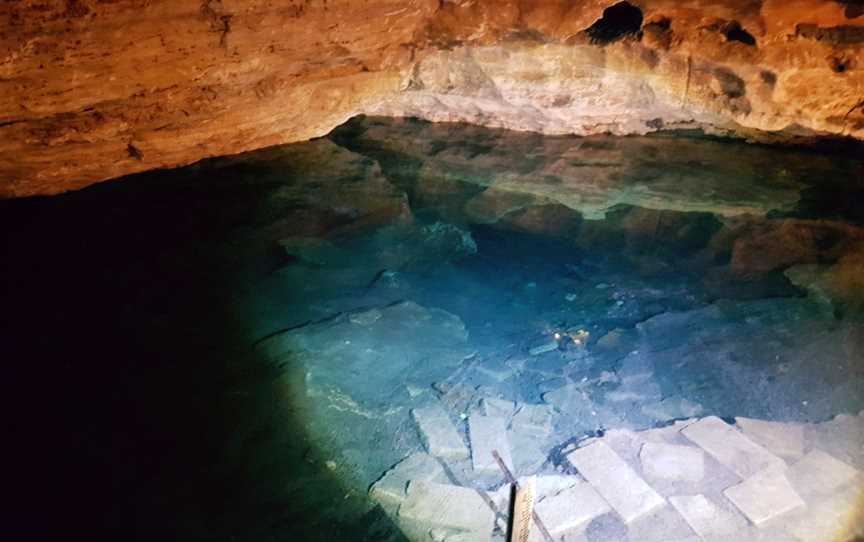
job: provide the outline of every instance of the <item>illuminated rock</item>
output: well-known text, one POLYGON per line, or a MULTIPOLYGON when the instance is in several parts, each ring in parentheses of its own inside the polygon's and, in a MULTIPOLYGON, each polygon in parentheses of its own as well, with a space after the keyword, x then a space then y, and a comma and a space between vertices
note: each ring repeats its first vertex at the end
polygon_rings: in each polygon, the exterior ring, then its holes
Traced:
POLYGON ((734 503, 736 507, 744 513, 751 522, 757 526, 805 505, 805 503, 797 493, 787 479, 784 468, 774 465, 754 474, 739 484, 724 491, 723 494, 734 503))
POLYGON ((684 518, 692 529, 701 537, 706 538, 727 536, 742 528, 746 524, 741 517, 721 508, 702 494, 690 496, 675 496, 669 497, 669 501, 672 505, 684 518))
POLYGON ((785 462, 749 439, 740 432, 717 417, 712 416, 703 419, 682 429, 681 432, 685 437, 699 446, 725 466, 742 478, 746 479, 769 467, 785 468, 785 462))
POLYGON ((446 412, 440 406, 430 406, 412 410, 411 414, 417 425, 427 451, 432 455, 444 458, 464 459, 469 457, 468 449, 457 430, 450 420, 446 412))
POLYGON ((636 16, 623 29, 603 14, 616 0, 563 2, 444 2, 422 0, 408 6, 396 0, 324 2, 281 7, 245 0, 236 2, 174 3, 142 8, 139 2, 15 3, 0 12, 1 44, 4 59, 0 96, 0 194, 11 196, 57 193, 123 174, 190 163, 203 158, 318 137, 358 112, 417 117, 438 121, 459 121, 555 134, 640 134, 664 128, 691 127, 751 137, 789 139, 823 133, 864 137, 864 107, 861 102, 861 17, 842 2, 768 0, 744 6, 734 0, 702 1, 684 6, 659 0, 633 1, 636 16))
POLYGON ((567 457, 569 461, 603 497, 627 523, 631 522, 659 507, 663 506, 666 501, 659 495, 603 441, 597 441, 571 452, 567 457))
POLYGON ((699 482, 705 474, 704 463, 704 452, 697 447, 654 443, 646 443, 641 449, 639 455, 643 474, 650 479, 655 478, 678 481, 699 482))

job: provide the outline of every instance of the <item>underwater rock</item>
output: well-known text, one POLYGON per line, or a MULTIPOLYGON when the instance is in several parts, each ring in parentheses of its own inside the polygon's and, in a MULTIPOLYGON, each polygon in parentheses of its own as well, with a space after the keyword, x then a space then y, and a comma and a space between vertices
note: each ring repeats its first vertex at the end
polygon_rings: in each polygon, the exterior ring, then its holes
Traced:
MULTIPOLYGON (((535 508, 535 512, 540 518, 552 536, 560 536, 585 524, 595 518, 611 511, 610 506, 590 484, 583 482, 578 482, 564 489, 553 495, 540 499, 535 508)), ((536 526, 532 526, 532 531, 537 531, 536 526)))
POLYGON ((761 420, 742 417, 735 417, 736 424, 747 437, 788 462, 798 460, 803 456, 805 448, 804 429, 801 424, 787 423, 761 420))
POLYGON ((490 535, 494 524, 494 513, 475 489, 446 484, 415 481, 408 485, 407 498, 399 508, 398 515, 400 519, 406 519, 421 523, 425 526, 426 531, 437 526, 453 528, 468 531, 479 537, 490 535))
POLYGON ((452 383, 444 382, 433 384, 433 388, 437 390, 441 394, 439 398, 442 404, 450 411, 461 415, 467 412, 476 402, 477 390, 473 387, 463 382, 452 383))
POLYGON ((545 353, 554 351, 559 348, 559 343, 557 339, 551 335, 547 337, 543 337, 534 341, 529 348, 529 354, 532 356, 538 356, 545 353))
POLYGON ((739 484, 728 489, 723 492, 750 521, 757 526, 798 508, 805 507, 806 503, 801 499, 787 479, 784 468, 780 466, 773 466, 757 472, 739 484))
POLYGON ((395 512, 396 508, 404 501, 407 495, 407 488, 410 481, 415 480, 427 482, 446 482, 446 476, 442 467, 432 456, 422 453, 415 453, 401 461, 388 471, 377 481, 372 486, 369 491, 370 497, 383 506, 390 512, 395 512))
POLYGON ((485 416, 475 413, 468 417, 468 433, 471 451, 472 464, 475 471, 486 471, 499 472, 500 468, 492 452, 497 452, 504 464, 513 472, 513 460, 511 454, 511 447, 507 437, 507 419, 500 417, 493 417, 485 416))
POLYGON ((681 433, 688 439, 700 447, 722 464, 734 472, 743 479, 747 479, 759 472, 770 467, 784 468, 785 464, 783 460, 752 441, 743 434, 717 417, 712 416, 703 419, 682 429, 681 433))
POLYGON ((739 517, 720 507, 703 495, 685 495, 669 497, 669 501, 678 513, 682 515, 688 524, 701 539, 712 539, 731 535, 746 525, 739 517))
POLYGON ((642 405, 641 412, 645 415, 657 421, 666 421, 676 419, 686 419, 696 417, 703 413, 703 408, 700 404, 692 402, 682 397, 674 396, 665 398, 661 401, 642 405))
POLYGON ((439 406, 434 405, 411 410, 412 417, 416 423, 425 447, 430 454, 438 457, 454 459, 465 459, 469 457, 469 451, 456 428, 450 420, 448 414, 439 406))
POLYGON ((662 479, 676 481, 699 482, 705 475, 704 460, 704 452, 697 447, 655 443, 649 443, 643 445, 639 453, 639 458, 643 473, 650 479, 662 479))
MULTIPOLYGON (((497 225, 510 229, 579 239, 579 246, 588 246, 593 229, 602 227, 604 219, 615 223, 616 229, 606 234, 627 237, 635 248, 661 239, 673 247, 687 248, 708 241, 722 224, 706 213, 726 218, 765 217, 770 211, 794 211, 811 175, 828 175, 838 167, 829 157, 744 146, 734 147, 736 160, 725 159, 733 149, 728 142, 682 138, 617 138, 597 135, 586 138, 547 137, 469 126, 454 126, 385 119, 355 119, 331 137, 348 148, 360 153, 375 147, 377 156, 409 157, 421 165, 416 184, 443 178, 464 185, 462 221, 497 225), (696 221, 691 213, 705 213, 696 221)), ((451 216, 458 198, 452 195, 441 208, 451 216)))
POLYGON ((307 381, 339 388, 362 404, 388 406, 392 395, 403 391, 406 377, 421 378, 424 374, 431 379, 445 374, 474 352, 467 347, 467 332, 460 318, 440 309, 423 307, 412 302, 408 301, 376 309, 382 315, 367 325, 357 325, 344 316, 280 333, 263 341, 255 348, 275 366, 288 366, 305 365, 309 374, 307 381), (369 381, 367 374, 376 374, 374 385, 369 381), (427 362, 431 359, 436 360, 433 366, 427 362))
POLYGON ((626 523, 630 523, 660 507, 666 503, 665 499, 659 495, 626 463, 604 442, 598 441, 577 449, 567 455, 567 459, 579 472, 603 497, 622 518, 626 523))

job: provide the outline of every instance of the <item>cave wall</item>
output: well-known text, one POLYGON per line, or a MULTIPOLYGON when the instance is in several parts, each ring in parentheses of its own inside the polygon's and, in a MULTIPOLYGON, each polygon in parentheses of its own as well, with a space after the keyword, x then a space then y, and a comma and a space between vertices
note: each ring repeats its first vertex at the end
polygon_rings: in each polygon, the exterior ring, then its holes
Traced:
POLYGON ((121 175, 320 136, 355 114, 411 115, 437 121, 458 121, 548 133, 643 133, 665 128, 690 127, 770 141, 836 134, 864 140, 864 2, 855 0, 631 0, 627 6, 611 0, 281 0, 9 0, 0 5, 0 197, 59 193, 121 175))

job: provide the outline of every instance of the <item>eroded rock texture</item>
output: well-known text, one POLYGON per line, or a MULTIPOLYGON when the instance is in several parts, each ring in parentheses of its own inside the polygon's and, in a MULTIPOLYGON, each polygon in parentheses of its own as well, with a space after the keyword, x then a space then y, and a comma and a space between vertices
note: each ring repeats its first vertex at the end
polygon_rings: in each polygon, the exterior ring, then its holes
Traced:
POLYGON ((155 2, 147 0, 10 0, 0 5, 0 197, 53 194, 129 173, 320 136, 355 114, 404 115, 558 134, 641 133, 667 128, 690 127, 757 138, 832 134, 864 139, 864 7, 859 0, 630 0, 503 0, 499 1, 413 0, 280 0, 186 0, 155 2))

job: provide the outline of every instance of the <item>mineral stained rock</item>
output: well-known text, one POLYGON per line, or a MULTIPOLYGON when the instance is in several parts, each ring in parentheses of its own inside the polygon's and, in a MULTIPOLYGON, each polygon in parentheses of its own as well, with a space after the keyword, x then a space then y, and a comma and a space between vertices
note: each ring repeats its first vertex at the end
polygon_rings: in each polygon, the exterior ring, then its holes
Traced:
POLYGON ((629 0, 446 1, 432 0, 311 0, 272 2, 260 0, 180 0, 172 2, 141 0, 12 0, 0 6, 0 197, 59 193, 121 175, 320 136, 352 116, 364 113, 418 117, 436 121, 459 121, 553 134, 639 134, 666 128, 689 127, 759 139, 841 135, 864 139, 864 11, 853 2, 832 0, 629 0))

